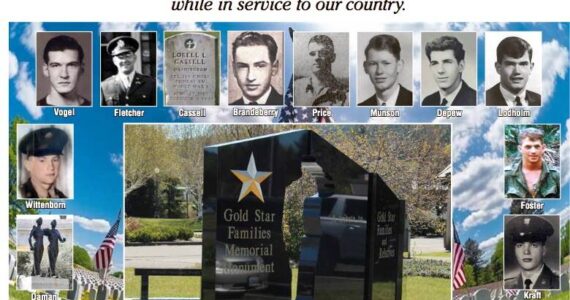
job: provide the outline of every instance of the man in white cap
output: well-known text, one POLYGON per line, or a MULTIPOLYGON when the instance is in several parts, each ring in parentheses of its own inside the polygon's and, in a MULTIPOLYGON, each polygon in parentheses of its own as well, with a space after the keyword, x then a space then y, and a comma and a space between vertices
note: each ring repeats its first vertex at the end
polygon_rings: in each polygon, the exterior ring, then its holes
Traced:
POLYGON ((137 40, 128 36, 119 36, 109 42, 106 49, 107 53, 112 56, 113 63, 117 68, 117 74, 110 77, 104 80, 101 85, 101 91, 102 105, 119 106, 154 106, 156 103, 156 85, 155 81, 152 77, 141 74, 135 71, 135 65, 137 58, 136 52, 139 48, 139 44, 137 40))

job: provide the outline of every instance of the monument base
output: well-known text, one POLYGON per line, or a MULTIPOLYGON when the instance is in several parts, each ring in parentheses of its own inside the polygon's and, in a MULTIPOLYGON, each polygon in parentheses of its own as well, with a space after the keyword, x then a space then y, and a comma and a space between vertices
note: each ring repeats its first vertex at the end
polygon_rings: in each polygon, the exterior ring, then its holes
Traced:
POLYGON ((68 279, 62 278, 51 278, 47 277, 33 276, 32 279, 32 290, 67 290, 71 289, 70 283, 72 282, 68 279))

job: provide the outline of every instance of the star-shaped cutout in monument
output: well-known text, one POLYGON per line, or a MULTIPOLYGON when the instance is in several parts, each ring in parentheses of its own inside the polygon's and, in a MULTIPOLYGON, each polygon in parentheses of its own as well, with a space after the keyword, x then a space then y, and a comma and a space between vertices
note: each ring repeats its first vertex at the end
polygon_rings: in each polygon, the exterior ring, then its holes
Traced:
POLYGON ((242 186, 238 201, 238 202, 242 201, 244 197, 248 195, 251 191, 260 201, 264 203, 264 200, 260 184, 261 183, 270 176, 272 172, 262 172, 257 170, 254 157, 252 151, 250 158, 247 168, 247 170, 231 170, 232 173, 242 182, 242 186))

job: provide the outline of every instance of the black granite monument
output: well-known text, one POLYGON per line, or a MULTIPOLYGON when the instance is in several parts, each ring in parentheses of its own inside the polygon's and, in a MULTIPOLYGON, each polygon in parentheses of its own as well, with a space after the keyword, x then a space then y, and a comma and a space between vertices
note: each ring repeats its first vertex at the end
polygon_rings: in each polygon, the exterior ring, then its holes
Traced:
POLYGON ((291 267, 285 249, 282 226, 284 200, 286 188, 306 171, 313 177, 317 185, 317 194, 306 196, 303 213, 305 235, 302 239, 298 270, 297 299, 401 299, 402 252, 405 206, 403 201, 399 201, 377 174, 368 172, 317 134, 309 130, 298 130, 205 147, 204 165, 202 299, 291 299, 291 267))

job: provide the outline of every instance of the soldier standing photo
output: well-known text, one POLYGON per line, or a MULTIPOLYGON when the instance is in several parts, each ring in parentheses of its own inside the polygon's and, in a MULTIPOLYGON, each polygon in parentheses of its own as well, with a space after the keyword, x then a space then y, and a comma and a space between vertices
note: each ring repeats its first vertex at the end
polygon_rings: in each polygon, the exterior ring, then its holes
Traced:
POLYGON ((44 232, 41 227, 43 221, 41 217, 36 220, 36 226, 35 224, 29 234, 28 241, 30 249, 33 253, 34 264, 33 265, 32 276, 41 276, 41 262, 43 255, 44 249, 43 240, 44 236, 44 232), (32 238, 34 242, 32 245, 32 238))
POLYGON ((66 238, 61 236, 60 232, 56 228, 58 222, 54 219, 51 223, 51 229, 44 229, 44 235, 48 237, 49 243, 48 247, 49 269, 48 276, 52 277, 56 277, 56 265, 59 252, 59 242, 65 242, 66 238))

